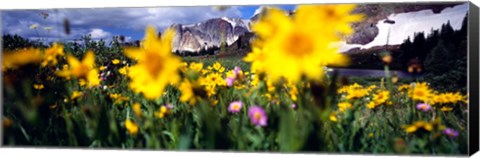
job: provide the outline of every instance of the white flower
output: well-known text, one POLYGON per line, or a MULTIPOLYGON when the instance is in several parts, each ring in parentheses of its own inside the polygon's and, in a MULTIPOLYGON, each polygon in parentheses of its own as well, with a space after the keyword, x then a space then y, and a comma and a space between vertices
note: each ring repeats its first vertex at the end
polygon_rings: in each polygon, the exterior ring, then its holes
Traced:
POLYGON ((44 31, 45 30, 49 31, 53 29, 52 27, 44 27, 44 31))
POLYGON ((37 24, 32 24, 31 26, 30 24, 30 29, 37 29, 39 25, 37 24))

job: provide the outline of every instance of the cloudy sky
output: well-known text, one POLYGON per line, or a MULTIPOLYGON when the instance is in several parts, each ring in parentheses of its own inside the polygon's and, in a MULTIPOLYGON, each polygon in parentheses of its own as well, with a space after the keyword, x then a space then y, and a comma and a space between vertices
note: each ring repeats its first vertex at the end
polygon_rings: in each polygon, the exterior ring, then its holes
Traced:
MULTIPOLYGON (((238 18, 249 19, 260 6, 232 6, 226 10, 220 11, 212 7, 167 7, 145 8, 103 8, 81 9, 33 10, 9 10, 1 12, 2 34, 15 34, 32 39, 40 38, 54 40, 60 37, 66 40, 77 39, 83 35, 87 34, 91 34, 93 39, 111 39, 112 36, 119 35, 124 35, 128 41, 142 39, 144 35, 144 30, 147 25, 152 25, 156 26, 158 30, 162 30, 174 23, 185 24, 197 23, 208 19, 222 17, 238 18), (63 27, 63 21, 66 17, 69 19, 71 26, 71 35, 64 34, 63 27), (29 29, 34 24, 38 24, 38 29, 29 29), (50 31, 45 30, 46 27, 52 27, 50 31)), ((288 5, 276 6, 288 10, 293 10, 296 6, 288 5)))

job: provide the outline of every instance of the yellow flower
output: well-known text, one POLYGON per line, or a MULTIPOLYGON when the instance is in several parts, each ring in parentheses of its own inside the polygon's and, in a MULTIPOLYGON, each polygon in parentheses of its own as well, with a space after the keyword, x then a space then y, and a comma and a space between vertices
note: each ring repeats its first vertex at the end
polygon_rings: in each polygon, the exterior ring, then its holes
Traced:
POLYGON ((211 73, 206 76, 206 77, 199 79, 201 80, 201 84, 205 86, 213 86, 213 88, 217 86, 222 86, 226 85, 226 83, 223 78, 221 73, 211 73))
POLYGON ((377 105, 385 103, 387 103, 388 99, 389 99, 389 95, 390 95, 389 91, 385 90, 382 90, 384 91, 380 91, 379 93, 373 95, 373 99, 372 99, 377 105))
POLYGON ((210 103, 212 106, 216 106, 218 104, 218 100, 216 99, 212 99, 211 98, 210 103))
POLYGON ((267 80, 269 79, 266 80, 267 90, 268 92, 273 93, 275 90, 275 86, 272 80, 267 80))
POLYGON ((183 62, 182 61, 179 67, 179 69, 183 72, 185 72, 187 70, 188 64, 189 63, 183 62))
POLYGON ((371 138, 375 137, 374 136, 374 135, 371 131, 369 134, 370 139, 371 138))
POLYGON ((403 126, 403 127, 407 133, 413 133, 419 130, 419 129, 423 129, 428 132, 432 131, 434 126, 433 126, 434 124, 428 122, 422 121, 417 121, 413 123, 414 124, 403 126))
MULTIPOLYGON (((302 14, 295 14, 293 19, 284 14, 284 12, 278 9, 272 9, 268 10, 266 16, 262 17, 259 22, 253 23, 252 29, 259 37, 261 41, 253 44, 253 52, 247 56, 244 60, 251 63, 254 71, 264 71, 275 82, 282 78, 296 82, 300 80, 303 75, 309 79, 316 80, 322 79, 324 72, 324 66, 331 65, 344 65, 348 63, 348 59, 343 55, 338 52, 338 47, 333 47, 331 43, 339 41, 337 34, 339 30, 333 28, 339 28, 343 29, 350 26, 345 26, 333 20, 325 21, 316 18, 322 15, 315 15, 328 13, 332 10, 323 9, 314 12, 308 7, 300 7, 297 11, 302 14), (336 24, 330 29, 324 29, 330 24, 336 24), (309 15, 314 13, 315 16, 309 15), (304 13, 312 11, 312 13, 304 13)), ((349 8, 334 6, 333 11, 339 10, 340 13, 349 8)), ((340 20, 351 22, 347 20, 344 20, 343 16, 348 16, 348 13, 339 15, 340 20)))
POLYGON ((12 126, 11 125, 13 124, 13 122, 10 118, 4 117, 3 116, 2 123, 2 124, 4 128, 8 128, 12 126))
POLYGON ((321 21, 324 22, 322 26, 318 26, 312 25, 312 29, 316 29, 335 30, 342 34, 349 35, 353 33, 353 30, 350 25, 352 23, 358 22, 366 18, 361 14, 351 14, 354 9, 355 9, 356 5, 352 4, 334 4, 328 5, 300 5, 298 6, 295 18, 302 17, 295 20, 321 21), (322 28, 315 28, 320 27, 322 28))
POLYGON ((342 87, 337 90, 337 93, 341 94, 342 93, 348 93, 349 90, 353 89, 362 88, 362 86, 356 83, 355 83, 351 85, 347 85, 342 87))
POLYGON ((79 83, 80 86, 85 86, 87 84, 85 80, 86 79, 79 79, 78 83, 79 83))
POLYGON ((165 106, 161 106, 159 111, 155 113, 158 118, 164 118, 168 111, 167 107, 165 106))
POLYGON ((338 122, 337 115, 336 117, 336 112, 335 114, 334 112, 330 114, 329 119, 333 122, 338 122))
POLYGON ((73 100, 82 96, 82 92, 80 91, 74 91, 71 97, 71 100, 73 100))
POLYGON ((425 102, 429 102, 430 98, 432 94, 432 90, 428 87, 427 83, 423 82, 424 83, 416 83, 414 87, 409 90, 409 96, 414 100, 419 100, 425 102))
POLYGON ((153 26, 149 26, 146 30, 145 40, 141 48, 129 48, 125 49, 125 53, 128 57, 137 61, 137 64, 130 67, 129 69, 128 76, 132 79, 129 85, 132 90, 137 93, 142 93, 146 99, 152 100, 162 96, 165 87, 169 84, 176 84, 180 78, 178 73, 178 69, 181 65, 180 59, 172 54, 172 40, 175 33, 173 29, 167 29, 163 34, 161 38, 157 37, 157 33, 153 26))
POLYGON ((128 119, 125 122, 125 126, 128 132, 132 135, 137 135, 139 129, 138 125, 134 122, 128 119))
POLYGON ((452 109, 454 108, 450 107, 445 106, 440 109, 440 110, 445 112, 450 111, 454 110, 452 109))
POLYGON ((289 85, 289 94, 292 100, 293 101, 297 101, 298 90, 296 86, 294 85, 289 85))
POLYGON ((168 108, 167 110, 166 106, 161 106, 160 111, 160 112, 165 113, 167 113, 168 108))
POLYGON ((67 57, 67 61, 69 65, 69 69, 67 70, 63 70, 55 72, 58 76, 63 77, 68 79, 70 76, 74 76, 80 79, 86 79, 87 85, 90 87, 98 86, 99 85, 101 80, 100 80, 99 76, 98 71, 95 67, 95 57, 93 52, 92 51, 88 51, 84 57, 81 62, 74 57, 75 56, 69 55, 67 57))
POLYGON ((214 70, 220 70, 218 69, 222 68, 222 66, 219 62, 215 62, 213 66, 214 70))
POLYGON ((134 103, 132 107, 133 112, 134 112, 137 117, 142 117, 141 105, 138 103, 134 103))
POLYGON ((124 75, 128 75, 128 71, 129 67, 127 66, 125 66, 123 67, 118 70, 120 74, 124 75))
POLYGON ((44 67, 48 65, 56 65, 58 61, 57 60, 57 56, 63 56, 64 54, 63 50, 63 46, 62 45, 58 43, 54 43, 51 48, 46 49, 43 58, 43 62, 42 60, 41 66, 44 67))
POLYGON ((94 69, 90 71, 89 72, 87 76, 88 83, 88 87, 94 87, 100 85, 101 79, 99 77, 98 70, 94 69))
POLYGON ((202 71, 201 69, 201 74, 204 75, 208 73, 210 71, 207 69, 203 69, 202 71))
POLYGON ((216 94, 216 86, 214 85, 206 85, 204 86, 206 93, 207 91, 207 95, 210 97, 216 94))
POLYGON ((382 90, 377 93, 373 95, 372 101, 371 101, 366 105, 368 109, 373 109, 383 104, 387 105, 391 105, 392 103, 393 102, 389 101, 390 95, 389 91, 385 90, 382 90))
POLYGON ((115 99, 114 104, 118 104, 122 102, 123 101, 128 101, 129 99, 129 97, 122 96, 121 94, 115 93, 111 93, 113 94, 109 94, 110 98, 114 99, 114 101, 115 99))
POLYGON ((197 72, 201 72, 203 69, 203 63, 199 63, 194 62, 190 63, 190 64, 189 68, 197 72))
POLYGON ((401 84, 398 88, 398 91, 402 92, 405 91, 409 90, 410 86, 409 84, 404 84, 402 86, 401 84))
POLYGON ((42 59, 42 54, 40 50, 38 49, 32 48, 28 48, 26 49, 22 49, 18 51, 14 52, 4 52, 4 54, 2 58, 2 70, 4 71, 10 69, 16 69, 20 67, 21 66, 29 64, 35 64, 39 63, 42 59))
POLYGON ((185 80, 181 83, 180 83, 179 87, 178 87, 181 92, 181 94, 180 101, 184 102, 188 102, 190 105, 194 105, 195 104, 197 100, 195 95, 194 92, 194 88, 198 87, 195 84, 197 83, 191 83, 190 81, 186 80, 185 80))
POLYGON ((370 92, 374 90, 374 89, 378 87, 375 85, 371 85, 365 89, 369 92, 370 92))
POLYGON ((344 112, 348 109, 352 109, 352 104, 348 102, 340 102, 342 103, 338 103, 338 107, 340 111, 344 112))
POLYGON ((366 108, 372 109, 376 107, 376 106, 375 102, 372 101, 370 102, 366 105, 368 107, 366 108))
MULTIPOLYGON (((265 61, 267 57, 266 57, 265 53, 262 52, 261 48, 257 47, 252 47, 252 52, 251 52, 244 57, 243 60, 246 62, 250 62, 251 64, 251 71, 254 72, 259 71, 263 71, 264 66, 263 62, 265 61)), ((255 40, 252 42, 252 46, 254 44, 255 40)))
POLYGON ((98 69, 101 71, 105 70, 107 68, 104 66, 102 66, 98 69))
POLYGON ((42 84, 35 84, 33 85, 34 89, 39 90, 43 89, 44 87, 44 85, 42 84))
POLYGON ((120 60, 118 59, 113 59, 112 61, 112 65, 113 63, 115 65, 120 63, 120 60))
POLYGON ((68 70, 69 69, 69 65, 68 64, 64 64, 62 67, 62 70, 68 70))
POLYGON ((368 95, 368 90, 366 89, 350 89, 346 92, 348 93, 346 97, 348 99, 358 99, 363 97, 367 95, 368 95))

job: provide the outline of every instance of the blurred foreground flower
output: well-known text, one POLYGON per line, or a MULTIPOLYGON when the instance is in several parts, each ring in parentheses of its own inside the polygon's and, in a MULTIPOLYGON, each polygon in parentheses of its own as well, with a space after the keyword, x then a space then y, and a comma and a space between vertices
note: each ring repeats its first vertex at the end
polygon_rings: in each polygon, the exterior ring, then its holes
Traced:
POLYGON ((152 100, 162 96, 165 87, 169 84, 176 84, 180 78, 177 71, 181 63, 180 59, 172 54, 172 41, 175 32, 171 29, 166 30, 161 39, 157 36, 155 28, 153 26, 149 26, 146 30, 145 40, 140 48, 126 48, 125 51, 126 56, 137 61, 137 65, 132 65, 129 69, 128 76, 131 78, 130 87, 134 92, 143 94, 145 98, 152 100))
POLYGON ((20 67, 21 66, 29 64, 38 64, 42 59, 42 54, 40 50, 39 49, 31 48, 25 48, 27 49, 22 49, 18 51, 14 52, 11 52, 5 51, 2 60, 2 71, 5 71, 9 69, 16 69, 20 67))
POLYGON ((431 108, 431 106, 425 103, 421 103, 420 105, 419 103, 416 107, 417 109, 422 111, 425 112, 429 111, 431 108))
POLYGON ((340 102, 342 103, 338 103, 338 107, 340 111, 344 112, 348 109, 352 109, 352 104, 351 104, 348 102, 340 102))
POLYGON ((228 108, 228 110, 232 113, 236 113, 240 112, 241 109, 243 104, 242 103, 241 101, 237 101, 230 103, 230 104, 228 108))
POLYGON ((447 128, 443 131, 443 135, 444 134, 450 137, 451 138, 453 138, 458 137, 459 133, 453 129, 449 128, 447 128))
POLYGON ((349 23, 357 22, 363 19, 361 15, 350 15, 350 13, 355 7, 355 5, 300 5, 292 18, 279 9, 269 9, 266 15, 257 22, 252 25, 252 30, 259 36, 259 40, 253 42, 252 47, 252 51, 244 60, 251 63, 253 71, 264 71, 274 82, 281 78, 285 78, 290 81, 295 82, 300 80, 303 75, 309 79, 316 80, 322 79, 324 71, 323 68, 328 65, 346 65, 348 62, 348 58, 338 52, 338 47, 332 47, 332 43, 340 41, 339 33, 344 34, 350 34, 353 32, 349 23))
POLYGON ((199 91, 197 90, 200 88, 197 82, 191 82, 187 79, 184 80, 184 81, 180 83, 179 87, 178 87, 181 92, 180 102, 187 102, 191 105, 193 105, 198 102, 197 94, 194 93, 199 91))
POLYGON ((252 123, 257 126, 267 126, 267 119, 268 119, 266 114, 264 110, 260 106, 256 106, 256 105, 249 108, 248 114, 252 123))
POLYGON ((337 117, 336 112, 332 112, 329 116, 329 120, 333 122, 337 122, 338 121, 337 117))
POLYGON ((92 51, 88 51, 84 57, 81 62, 73 56, 68 54, 67 59, 70 69, 57 71, 57 75, 61 77, 68 78, 71 76, 73 76, 79 79, 83 79, 86 80, 88 87, 94 87, 99 85, 101 80, 100 80, 98 71, 95 67, 95 56, 93 52, 92 51))
POLYGON ((43 60, 41 64, 42 67, 44 67, 48 65, 54 66, 55 65, 58 63, 57 58, 57 56, 63 56, 64 54, 63 50, 63 46, 62 45, 58 43, 54 43, 51 48, 46 49, 44 54, 43 56, 43 60))
POLYGON ((137 117, 142 117, 142 113, 141 106, 139 103, 134 103, 132 107, 133 112, 134 112, 137 117))
POLYGON ((125 126, 128 132, 132 135, 137 135, 139 128, 137 124, 129 119, 128 118, 125 122, 125 126))
POLYGON ((408 133, 412 133, 417 132, 417 131, 422 129, 423 130, 429 132, 433 130, 433 126, 429 122, 421 121, 418 121, 414 122, 414 123, 410 125, 404 126, 406 132, 408 133))
POLYGON ((116 59, 113 59, 112 61, 112 65, 113 63, 115 65, 120 63, 120 60, 116 59))
POLYGON ((71 98, 71 100, 75 100, 75 99, 80 97, 84 94, 80 91, 73 91, 71 98))
POLYGON ((3 127, 5 128, 9 128, 13 123, 13 122, 10 118, 4 117, 3 116, 2 123, 3 127))
POLYGON ((35 84, 33 85, 34 89, 38 90, 42 90, 44 87, 44 85, 42 84, 35 84))
POLYGON ((159 118, 164 118, 166 114, 167 114, 169 109, 165 106, 161 106, 159 110, 160 111, 155 112, 155 115, 159 118))

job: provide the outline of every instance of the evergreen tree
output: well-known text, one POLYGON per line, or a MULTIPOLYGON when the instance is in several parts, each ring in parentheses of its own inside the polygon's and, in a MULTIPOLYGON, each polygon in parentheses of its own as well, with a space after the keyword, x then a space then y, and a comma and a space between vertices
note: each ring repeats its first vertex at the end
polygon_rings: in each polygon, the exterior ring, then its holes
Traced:
POLYGON ((450 58, 450 54, 444 44, 444 40, 440 40, 437 44, 428 55, 425 60, 424 64, 425 68, 425 72, 426 71, 433 74, 434 75, 438 75, 443 73, 447 71, 450 67, 449 63, 444 63, 448 62, 450 58))
POLYGON ((455 32, 450 23, 450 22, 449 20, 446 24, 442 25, 441 36, 442 40, 447 41, 451 41, 453 39, 454 35, 455 32))

